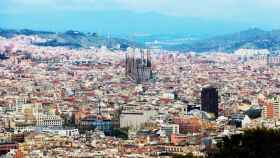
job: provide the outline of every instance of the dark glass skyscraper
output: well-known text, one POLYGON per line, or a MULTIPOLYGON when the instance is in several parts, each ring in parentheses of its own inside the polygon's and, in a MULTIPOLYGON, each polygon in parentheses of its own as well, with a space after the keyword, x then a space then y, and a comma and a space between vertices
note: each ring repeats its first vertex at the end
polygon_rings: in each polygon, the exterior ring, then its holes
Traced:
POLYGON ((201 107, 202 111, 203 111, 215 114, 216 118, 218 115, 218 90, 214 87, 205 87, 207 88, 203 88, 201 94, 201 107))

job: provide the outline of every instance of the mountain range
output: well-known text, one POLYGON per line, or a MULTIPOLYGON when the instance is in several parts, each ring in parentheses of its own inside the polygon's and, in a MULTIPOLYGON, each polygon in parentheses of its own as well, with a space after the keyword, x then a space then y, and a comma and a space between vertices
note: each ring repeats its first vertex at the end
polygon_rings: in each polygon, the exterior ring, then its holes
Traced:
POLYGON ((20 35, 33 36, 37 36, 42 38, 46 40, 43 42, 33 42, 32 44, 40 46, 54 46, 52 47, 62 46, 72 48, 82 48, 99 47, 106 46, 107 48, 118 49, 125 49, 128 47, 134 46, 141 47, 141 45, 134 42, 130 42, 129 40, 119 38, 107 37, 102 36, 97 34, 98 33, 85 33, 77 31, 70 30, 62 33, 53 32, 45 31, 37 31, 26 29, 19 30, 7 29, 0 29, 0 36, 7 38, 11 38, 20 35))
POLYGON ((231 34, 219 36, 203 39, 189 41, 189 42, 176 45, 168 46, 162 46, 163 48, 173 50, 188 52, 188 51, 201 52, 213 52, 211 51, 233 52, 241 48, 250 49, 267 49, 271 51, 276 51, 280 50, 280 30, 265 31, 257 28, 254 28, 231 34))
POLYGON ((35 45, 44 46, 63 46, 73 48, 85 48, 107 46, 108 48, 119 49, 125 49, 128 47, 145 47, 151 47, 157 46, 163 49, 178 51, 183 52, 188 52, 192 51, 197 52, 212 52, 217 51, 228 52, 230 53, 241 48, 252 49, 267 49, 271 51, 276 51, 280 50, 280 30, 267 31, 256 28, 252 28, 247 30, 235 33, 225 35, 221 35, 213 37, 209 37, 205 38, 201 37, 198 38, 187 35, 146 35, 144 34, 137 37, 139 38, 133 41, 126 37, 120 37, 116 38, 112 37, 105 37, 96 33, 85 33, 77 31, 72 30, 61 33, 52 32, 44 31, 35 31, 26 29, 20 30, 4 29, 0 29, 0 36, 8 38, 11 38, 18 35, 36 35, 47 40, 43 42, 32 43, 35 45))

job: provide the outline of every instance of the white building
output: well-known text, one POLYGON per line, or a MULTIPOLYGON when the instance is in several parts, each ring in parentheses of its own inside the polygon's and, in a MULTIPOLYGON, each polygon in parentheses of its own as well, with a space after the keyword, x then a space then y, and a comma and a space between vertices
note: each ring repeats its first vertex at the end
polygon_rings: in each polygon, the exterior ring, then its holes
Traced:
POLYGON ((131 111, 123 112, 120 116, 120 126, 121 128, 125 127, 140 128, 141 125, 149 121, 152 116, 155 116, 156 112, 157 111, 151 110, 148 111, 146 110, 142 111, 131 111))
POLYGON ((242 121, 242 128, 246 128, 251 122, 251 119, 247 116, 249 115, 245 115, 244 119, 242 121))
POLYGON ((163 136, 170 136, 172 134, 179 134, 179 125, 177 124, 162 124, 160 128, 160 135, 163 136))
POLYGON ((45 132, 59 135, 63 136, 74 137, 79 135, 79 133, 78 129, 64 129, 60 128, 56 129, 46 128, 47 129, 43 129, 42 132, 45 132))
POLYGON ((22 113, 24 109, 23 108, 24 104, 26 104, 28 100, 28 98, 26 97, 18 97, 16 100, 16 112, 21 113, 22 113))
POLYGON ((49 115, 39 114, 36 119, 37 119, 36 126, 39 127, 47 127, 51 128, 58 127, 62 127, 63 123, 63 119, 60 117, 56 115, 49 115))

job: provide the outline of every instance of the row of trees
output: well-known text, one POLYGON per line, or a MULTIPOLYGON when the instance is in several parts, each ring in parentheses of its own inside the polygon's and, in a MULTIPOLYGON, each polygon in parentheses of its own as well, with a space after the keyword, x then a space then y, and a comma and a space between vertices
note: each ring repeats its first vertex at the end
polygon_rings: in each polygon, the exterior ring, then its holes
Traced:
MULTIPOLYGON (((222 141, 218 143, 216 148, 214 150, 213 148, 207 151, 207 158, 279 158, 280 156, 280 130, 276 129, 271 129, 257 128, 259 129, 254 129, 246 130, 243 134, 239 134, 228 137, 224 137, 222 141)), ((172 157, 177 158, 196 158, 196 157, 190 154, 185 156, 179 155, 175 155, 172 157)))
POLYGON ((247 130, 242 134, 232 135, 234 136, 228 137, 224 137, 222 142, 220 142, 217 146, 217 150, 214 152, 208 153, 208 157, 211 158, 279 158, 280 156, 280 130, 276 129, 269 129, 259 128, 257 129, 253 129, 247 130))

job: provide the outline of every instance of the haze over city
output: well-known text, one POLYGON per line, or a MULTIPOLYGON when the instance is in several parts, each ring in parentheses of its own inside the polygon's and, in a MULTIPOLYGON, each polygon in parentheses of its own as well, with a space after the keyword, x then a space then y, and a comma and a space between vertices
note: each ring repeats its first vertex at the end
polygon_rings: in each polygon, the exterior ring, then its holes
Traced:
POLYGON ((279 158, 280 152, 280 23, 278 16, 280 12, 280 0, 275 0, 0 0, 0 158, 279 158))
POLYGON ((270 30, 280 28, 280 23, 277 16, 280 14, 280 2, 277 0, 225 0, 221 1, 211 0, 151 0, 81 0, 24 0, 1 0, 0 13, 1 27, 6 27, 18 29, 26 28, 40 30, 63 31, 72 29, 81 31, 85 31, 118 34, 130 34, 137 33, 160 34, 177 33, 198 34, 215 35, 236 32, 253 27, 270 30))

